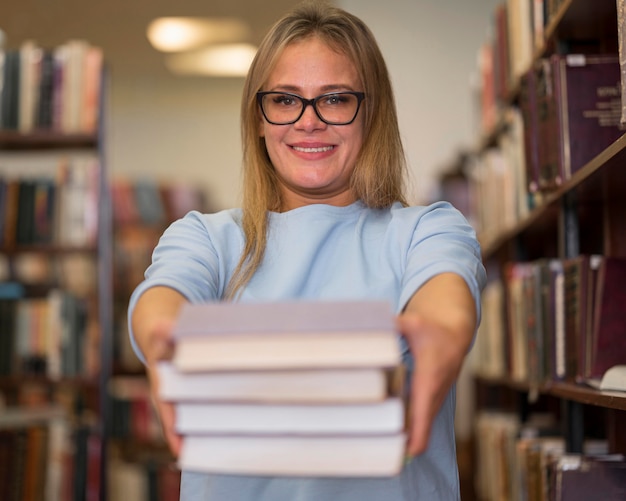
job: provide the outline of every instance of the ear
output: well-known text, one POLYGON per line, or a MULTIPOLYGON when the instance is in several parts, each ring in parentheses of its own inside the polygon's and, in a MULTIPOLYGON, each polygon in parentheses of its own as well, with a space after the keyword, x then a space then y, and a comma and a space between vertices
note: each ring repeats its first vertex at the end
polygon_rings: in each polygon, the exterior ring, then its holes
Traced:
POLYGON ((258 129, 258 133, 259 137, 264 138, 265 136, 265 123, 266 123, 262 115, 259 113, 258 129))

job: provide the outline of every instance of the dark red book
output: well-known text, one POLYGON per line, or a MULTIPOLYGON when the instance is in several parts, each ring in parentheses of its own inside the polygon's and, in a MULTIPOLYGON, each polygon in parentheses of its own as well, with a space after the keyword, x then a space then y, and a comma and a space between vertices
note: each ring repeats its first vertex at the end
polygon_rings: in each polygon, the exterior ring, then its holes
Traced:
POLYGON ((536 193, 539 188, 539 180, 538 113, 537 103, 538 83, 538 68, 533 65, 520 79, 520 97, 519 104, 522 115, 524 127, 524 146, 527 188, 530 193, 536 193))
POLYGON ((535 66, 536 96, 535 100, 536 110, 537 160, 537 183, 540 191, 549 191, 558 187, 563 181, 559 160, 559 126, 558 113, 553 74, 553 67, 548 59, 541 59, 536 62, 535 66))
POLYGON ((619 59, 614 55, 589 56, 578 54, 557 55, 549 57, 549 66, 544 64, 545 94, 537 101, 541 113, 545 112, 545 120, 539 141, 544 141, 543 150, 540 146, 540 179, 546 189, 560 185, 619 138, 624 132, 620 124, 621 110, 621 85, 619 59))
POLYGON ((589 500, 616 501, 623 501, 626 497, 626 461, 623 456, 589 457, 574 455, 564 455, 549 467, 553 470, 547 474, 551 481, 550 489, 553 495, 549 498, 558 501, 585 501, 589 500))
POLYGON ((626 259, 622 258, 603 256, 598 270, 594 304, 591 363, 588 375, 592 378, 601 378, 606 371, 613 366, 626 363, 626 259))
POLYGON ((566 377, 571 380, 580 381, 584 379, 584 358, 587 345, 588 330, 587 325, 588 305, 591 300, 592 290, 589 286, 590 274, 590 265, 591 255, 580 255, 563 261, 564 277, 565 321, 565 343, 566 377))

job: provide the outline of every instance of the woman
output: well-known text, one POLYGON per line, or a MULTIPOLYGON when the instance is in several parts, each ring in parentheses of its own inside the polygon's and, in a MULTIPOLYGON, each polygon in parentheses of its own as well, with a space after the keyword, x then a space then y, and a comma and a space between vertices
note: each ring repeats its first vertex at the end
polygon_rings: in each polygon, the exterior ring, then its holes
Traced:
MULTIPOLYGON (((371 32, 359 19, 342 10, 317 3, 306 3, 277 22, 263 41, 247 76, 242 102, 242 131, 244 150, 244 207, 208 215, 193 212, 175 223, 163 234, 145 278, 131 297, 129 313, 132 341, 139 356, 146 362, 155 395, 158 387, 153 364, 170 353, 169 331, 182 303, 225 300, 264 301, 295 299, 386 299, 394 305, 406 361, 411 369, 410 438, 406 448, 411 459, 398 477, 386 479, 310 479, 213 475, 183 472, 181 500, 395 500, 459 499, 459 489, 454 440, 454 384, 477 327, 480 311, 480 293, 486 278, 474 232, 459 212, 444 202, 425 207, 407 207, 403 190, 405 167, 392 90, 385 63, 371 32)), ((168 442, 176 455, 181 439, 173 433, 174 415, 171 407, 159 401, 158 406, 168 442)))

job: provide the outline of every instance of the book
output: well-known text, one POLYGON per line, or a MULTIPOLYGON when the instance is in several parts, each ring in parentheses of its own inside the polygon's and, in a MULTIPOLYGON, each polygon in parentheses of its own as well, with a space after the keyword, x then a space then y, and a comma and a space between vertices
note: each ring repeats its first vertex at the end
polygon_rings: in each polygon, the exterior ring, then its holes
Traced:
POLYGON ((4 55, 2 93, 0 97, 1 102, 0 105, 1 114, 0 119, 0 128, 4 129, 17 130, 19 119, 19 98, 20 76, 20 55, 19 50, 7 50, 4 55))
POLYGON ((291 402, 307 403, 354 402, 376 402, 385 398, 395 373, 379 368, 336 369, 320 370, 279 370, 232 372, 210 372, 182 373, 176 370, 171 362, 163 361, 158 364, 160 397, 165 400, 176 400, 188 402, 203 401, 291 402))
POLYGON ((540 182, 543 188, 553 188, 562 184, 622 135, 624 131, 620 124, 621 101, 620 96, 620 70, 617 57, 612 55, 592 56, 577 54, 555 55, 542 62, 542 83, 539 90, 540 97, 537 103, 541 114, 539 131, 540 173, 540 182))
POLYGON ((403 465, 406 436, 401 433, 377 435, 304 436, 300 435, 265 436, 199 435, 190 440, 184 440, 178 465, 184 470, 217 473, 291 476, 342 477, 356 477, 391 476, 399 473, 403 465))
POLYGON ((534 132, 537 136, 537 181, 538 189, 542 191, 550 191, 561 185, 563 181, 559 161, 559 140, 558 117, 553 72, 554 68, 546 57, 537 61, 534 65, 534 70, 536 74, 534 83, 536 96, 533 104, 536 106, 536 124, 534 132))
POLYGON ((404 428, 404 406, 400 397, 390 397, 380 402, 345 404, 340 403, 320 404, 302 404, 274 403, 264 404, 244 402, 225 403, 221 402, 180 402, 176 404, 176 428, 180 434, 234 434, 243 435, 252 434, 269 435, 286 434, 309 435, 344 435, 400 433, 404 428))
POLYGON ((390 305, 383 301, 288 301, 269 303, 213 303, 183 306, 173 330, 175 345, 173 360, 159 364, 160 392, 176 405, 176 429, 183 437, 179 465, 182 469, 233 474, 319 476, 385 476, 397 474, 401 469, 406 439, 404 373, 390 305), (355 391, 349 394, 356 378, 355 391))
POLYGON ((535 63, 520 78, 520 93, 519 104, 523 119, 523 136, 525 157, 526 183, 529 193, 533 194, 537 192, 539 188, 539 151, 538 146, 539 140, 539 136, 537 132, 538 122, 537 95, 538 73, 535 63))
POLYGON ((594 457, 571 454, 562 455, 551 467, 553 483, 551 489, 554 494, 550 499, 557 501, 585 501, 591 499, 601 499, 605 501, 616 501, 623 500, 626 494, 626 461, 622 455, 614 455, 594 457))
POLYGON ((173 330, 175 345, 173 363, 179 371, 279 369, 347 367, 393 367, 401 362, 400 348, 389 303, 381 301, 289 301, 272 303, 226 303, 184 304, 173 330))
POLYGON ((604 256, 599 266, 595 291, 591 352, 591 362, 588 377, 595 378, 602 377, 607 370, 613 366, 626 363, 626 337, 624 333, 626 329, 626 317, 624 313, 624 304, 626 304, 626 259, 616 257, 604 256))
POLYGON ((565 361, 566 377, 571 380, 576 380, 580 381, 583 377, 582 364, 586 346, 587 305, 590 292, 588 286, 590 255, 580 255, 563 261, 564 276, 565 324, 565 361))
POLYGON ((621 365, 616 365, 608 369, 604 374, 599 385, 599 389, 605 391, 619 391, 626 392, 626 363, 621 365))

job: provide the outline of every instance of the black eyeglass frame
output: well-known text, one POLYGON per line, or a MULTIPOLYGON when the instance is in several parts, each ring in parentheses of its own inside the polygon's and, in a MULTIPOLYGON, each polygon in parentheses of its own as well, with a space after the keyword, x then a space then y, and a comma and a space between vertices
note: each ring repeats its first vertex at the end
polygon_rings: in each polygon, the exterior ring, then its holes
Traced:
POLYGON ((297 122, 302 116, 309 105, 313 108, 318 118, 325 123, 329 125, 348 125, 354 122, 358 114, 362 102, 366 97, 364 92, 351 91, 331 92, 323 94, 311 99, 307 99, 303 97, 293 93, 277 91, 261 91, 256 94, 258 104, 265 119, 269 123, 273 125, 290 125, 297 122), (340 95, 345 95, 348 94, 357 97, 357 106, 353 118, 347 122, 331 122, 322 117, 317 108, 318 101, 329 96, 340 95), (289 96, 298 99, 302 104, 302 108, 300 113, 294 120, 287 122, 272 122, 267 116, 263 106, 263 100, 264 96, 273 94, 289 96))

